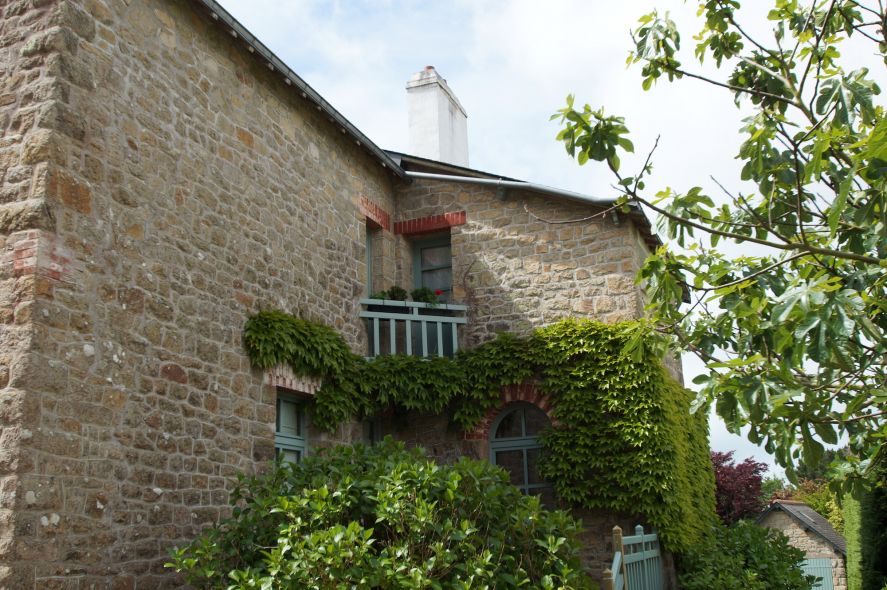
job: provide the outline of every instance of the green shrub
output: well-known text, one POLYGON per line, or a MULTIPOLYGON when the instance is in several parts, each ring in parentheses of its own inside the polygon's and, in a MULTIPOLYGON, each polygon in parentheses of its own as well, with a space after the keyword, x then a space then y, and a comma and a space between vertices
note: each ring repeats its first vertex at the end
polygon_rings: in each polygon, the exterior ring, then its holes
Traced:
POLYGON ((444 414, 463 431, 472 431, 499 402, 503 387, 533 381, 551 402, 556 425, 540 438, 547 455, 540 467, 543 476, 554 484, 558 498, 574 506, 640 514, 659 531, 664 548, 677 553, 698 542, 715 516, 714 478, 708 448, 707 412, 704 407, 692 414, 695 396, 666 374, 649 327, 643 322, 626 322, 611 325, 593 321, 567 319, 534 331, 528 338, 505 334, 474 348, 459 351, 454 359, 391 355, 367 360, 350 353, 344 341, 334 331, 278 311, 263 311, 250 318, 245 326, 244 341, 253 365, 261 369, 287 363, 296 373, 322 377, 323 384, 314 399, 313 424, 330 432, 348 419, 369 417, 385 411, 444 414))
POLYGON ((805 576, 799 566, 805 557, 802 551, 789 545, 786 536, 778 531, 758 526, 746 521, 740 521, 728 528, 718 524, 704 542, 689 550, 679 558, 679 583, 684 590, 809 590, 816 579, 811 576, 805 576))
POLYGON ((845 525, 844 532, 847 550, 846 562, 847 590, 861 590, 862 586, 861 563, 862 552, 861 539, 861 525, 860 502, 858 498, 848 494, 843 499, 843 517, 845 525))
POLYGON ((267 475, 241 479, 233 497, 233 518, 207 531, 188 546, 174 550, 170 566, 185 574, 187 582, 199 588, 265 589, 338 588, 437 588, 441 589, 496 588, 588 588, 589 582, 578 566, 575 522, 564 512, 543 510, 536 497, 526 496, 509 484, 505 472, 486 463, 464 459, 451 466, 440 466, 424 457, 421 450, 407 450, 403 444, 387 439, 377 446, 343 446, 310 456, 298 464, 278 465, 267 475))
POLYGON ((884 462, 872 469, 870 488, 863 493, 861 500, 860 520, 861 550, 862 590, 881 590, 887 587, 887 462, 884 462))

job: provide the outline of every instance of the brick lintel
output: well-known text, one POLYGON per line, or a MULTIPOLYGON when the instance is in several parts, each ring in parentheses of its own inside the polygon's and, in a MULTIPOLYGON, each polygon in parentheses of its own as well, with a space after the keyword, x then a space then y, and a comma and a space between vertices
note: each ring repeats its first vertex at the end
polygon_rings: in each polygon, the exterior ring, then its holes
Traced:
POLYGON ((383 208, 365 196, 361 195, 359 201, 359 208, 362 213, 372 225, 390 232, 390 214, 383 208))
POLYGON ((460 225, 466 224, 466 211, 453 212, 396 222, 394 223, 394 234, 413 235, 427 233, 460 225))

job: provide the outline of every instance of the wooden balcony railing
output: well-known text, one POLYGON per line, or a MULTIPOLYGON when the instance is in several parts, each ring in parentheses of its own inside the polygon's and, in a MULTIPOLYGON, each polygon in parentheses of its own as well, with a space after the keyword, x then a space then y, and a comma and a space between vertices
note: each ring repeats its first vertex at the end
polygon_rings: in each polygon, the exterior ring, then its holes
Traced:
POLYGON ((458 349, 458 326, 467 324, 467 306, 456 304, 431 304, 407 301, 399 301, 372 299, 361 299, 362 310, 359 315, 366 320, 369 345, 368 357, 397 354, 452 357, 458 349))

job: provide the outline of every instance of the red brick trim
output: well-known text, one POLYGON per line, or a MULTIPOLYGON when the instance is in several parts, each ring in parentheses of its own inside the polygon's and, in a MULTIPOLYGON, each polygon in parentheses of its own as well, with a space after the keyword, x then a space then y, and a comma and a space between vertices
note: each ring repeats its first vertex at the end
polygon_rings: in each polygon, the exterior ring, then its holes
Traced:
POLYGON ((395 234, 413 235, 432 232, 437 230, 446 229, 455 226, 466 224, 466 211, 460 211, 403 221, 395 222, 394 229, 395 234))
POLYGON ((60 243, 56 235, 50 232, 39 230, 27 230, 11 235, 7 240, 8 250, 0 255, 0 266, 3 275, 9 273, 15 277, 30 275, 35 275, 59 281, 63 280, 72 281, 72 275, 76 270, 72 257, 65 247, 60 243))
POLYGON ((359 199, 359 208, 361 213, 373 224, 387 231, 390 231, 390 214, 381 207, 369 199, 365 196, 361 195, 359 199))
POLYGON ((464 434, 465 440, 481 441, 489 439, 491 427, 496 418, 507 405, 516 402, 524 402, 533 404, 545 412, 552 421, 552 425, 557 423, 551 416, 552 401, 538 389, 535 383, 527 382, 517 385, 505 386, 500 393, 500 404, 490 410, 473 430, 464 434))
POLYGON ((317 378, 297 375, 287 366, 280 365, 266 370, 264 376, 265 385, 282 388, 310 396, 314 396, 321 386, 321 380, 317 378))

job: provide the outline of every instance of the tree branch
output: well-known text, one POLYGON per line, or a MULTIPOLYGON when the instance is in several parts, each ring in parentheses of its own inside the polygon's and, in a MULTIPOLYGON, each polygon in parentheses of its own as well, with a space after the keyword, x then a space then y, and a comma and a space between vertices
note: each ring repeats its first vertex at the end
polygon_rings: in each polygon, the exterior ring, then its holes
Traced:
POLYGON ((748 275, 724 284, 708 287, 696 287, 683 282, 688 287, 695 290, 705 292, 709 292, 731 287, 753 279, 770 271, 784 264, 806 256, 813 256, 813 254, 806 252, 801 252, 784 259, 778 261, 763 268, 759 269, 748 275))
POLYGON ((713 229, 674 214, 649 202, 636 194, 626 193, 629 197, 641 204, 682 225, 696 228, 704 232, 741 242, 746 241, 782 250, 801 251, 820 254, 832 257, 857 261, 880 266, 880 260, 870 256, 818 247, 805 243, 796 243, 782 244, 771 242, 753 237, 713 229))

